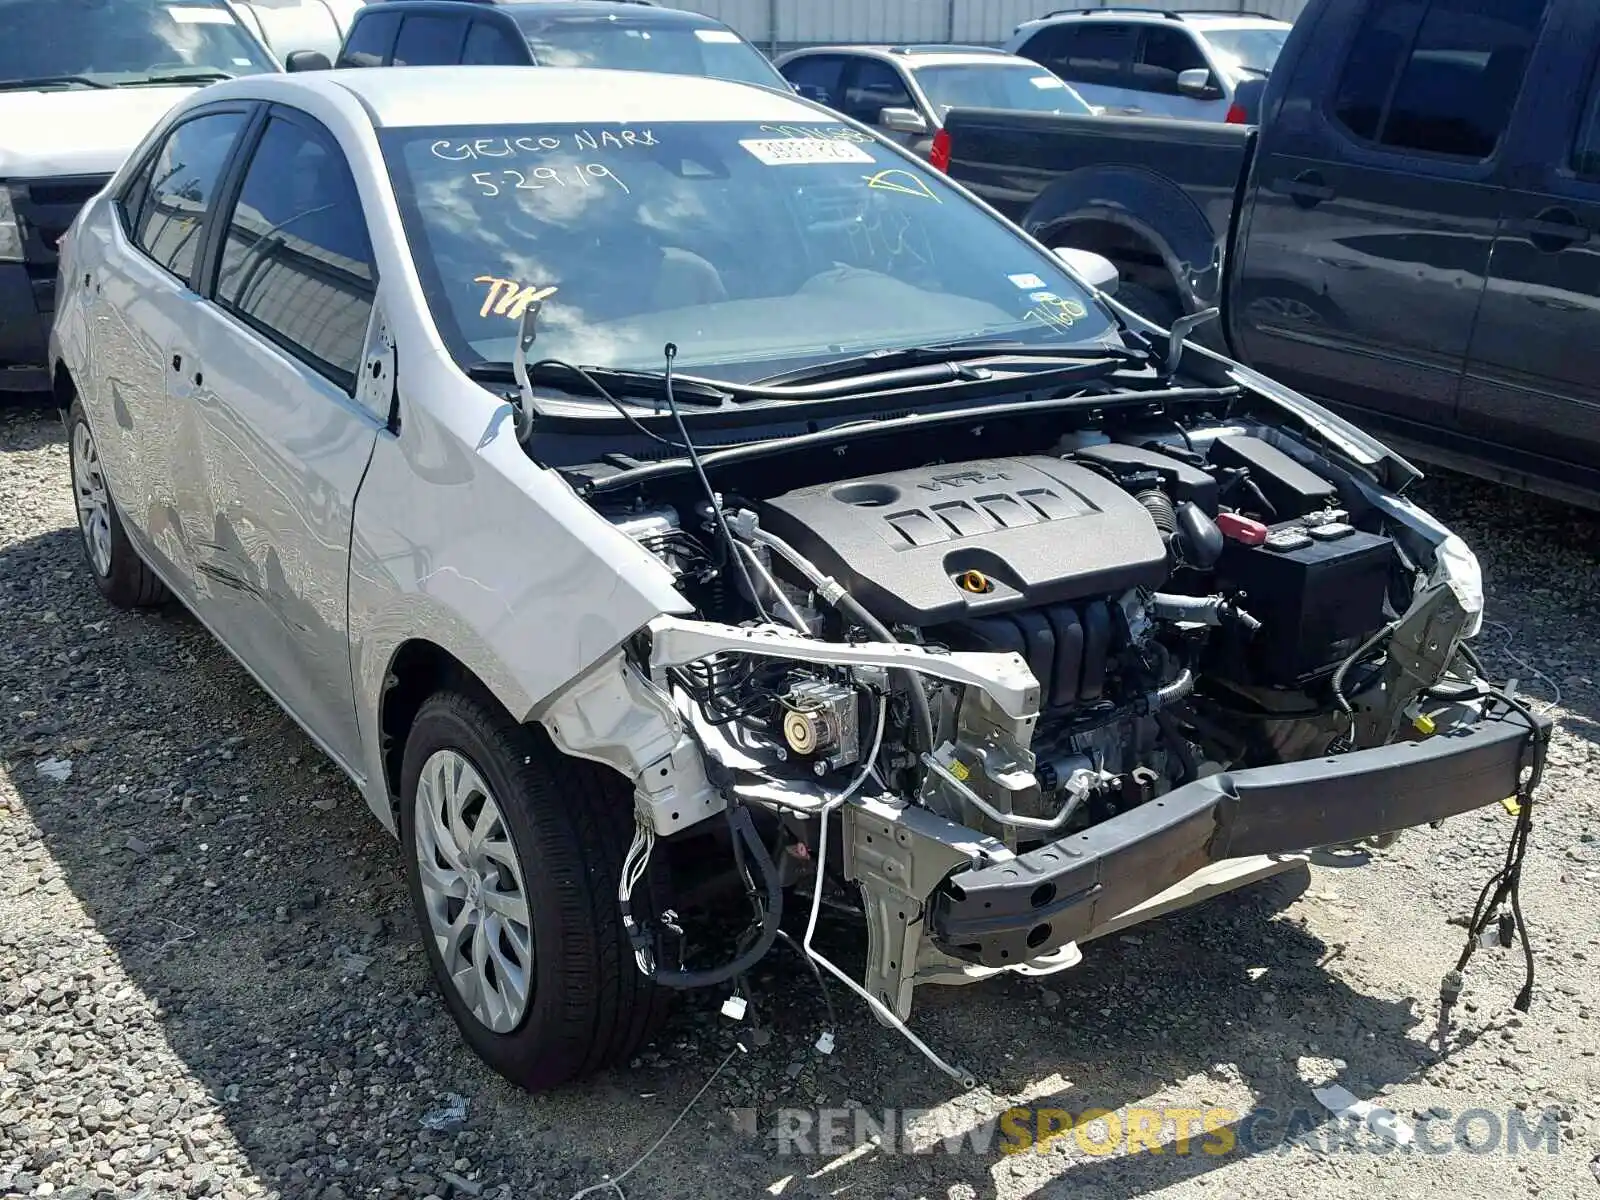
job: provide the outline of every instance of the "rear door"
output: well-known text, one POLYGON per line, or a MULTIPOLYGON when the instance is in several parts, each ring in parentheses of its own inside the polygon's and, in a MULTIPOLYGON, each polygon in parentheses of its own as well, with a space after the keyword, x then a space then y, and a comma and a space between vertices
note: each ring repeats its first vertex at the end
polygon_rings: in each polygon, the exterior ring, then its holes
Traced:
POLYGON ((217 261, 200 335, 206 386, 198 397, 212 534, 197 569, 205 587, 200 606, 224 641, 245 661, 267 688, 345 764, 360 764, 350 668, 346 604, 349 545, 355 497, 387 412, 364 407, 355 395, 374 305, 376 275, 360 196, 339 143, 319 122, 297 111, 274 106, 225 207, 214 250, 217 261))
MULTIPOLYGON (((1233 328, 1243 356, 1262 371, 1337 405, 1362 410, 1399 435, 1455 427, 1457 397, 1502 203, 1501 162, 1511 116, 1546 0, 1372 0, 1353 30, 1328 29, 1329 53, 1303 58, 1276 119, 1268 122, 1254 163, 1241 263, 1230 298, 1233 328)), ((1337 24, 1349 11, 1331 4, 1322 10, 1326 23, 1337 24)))
POLYGON ((1600 8, 1573 3, 1553 20, 1532 76, 1536 86, 1521 109, 1509 143, 1508 191, 1461 393, 1459 417, 1463 432, 1496 445, 1508 466, 1525 454, 1527 470, 1544 473, 1549 461, 1600 470, 1600 60, 1571 51, 1572 46, 1600 47, 1600 8))
POLYGON ((1074 86, 1087 102, 1114 115, 1136 115, 1144 110, 1145 96, 1133 89, 1132 68, 1141 26, 1137 24, 1095 19, 1063 22, 1043 28, 1018 49, 1018 54, 1038 62, 1074 86))
POLYGON ((95 360, 99 368, 95 437, 123 517, 182 599, 191 600, 195 548, 208 531, 193 499, 201 480, 198 432, 192 407, 200 301, 191 284, 224 171, 252 113, 252 105, 204 108, 173 127, 143 165, 117 203, 119 226, 114 230, 95 284, 95 360))

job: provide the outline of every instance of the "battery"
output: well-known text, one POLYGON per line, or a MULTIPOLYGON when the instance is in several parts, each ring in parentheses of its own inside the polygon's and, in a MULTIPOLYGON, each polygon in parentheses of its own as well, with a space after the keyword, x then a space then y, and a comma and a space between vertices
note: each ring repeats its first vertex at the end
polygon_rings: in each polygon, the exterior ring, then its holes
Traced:
POLYGON ((1229 540, 1216 569, 1219 585, 1262 624, 1246 651, 1252 672, 1263 682, 1290 686, 1331 667, 1357 648, 1361 640, 1385 624, 1384 603, 1394 553, 1391 539, 1345 526, 1309 528, 1297 521, 1273 526, 1266 540, 1257 546, 1229 540))

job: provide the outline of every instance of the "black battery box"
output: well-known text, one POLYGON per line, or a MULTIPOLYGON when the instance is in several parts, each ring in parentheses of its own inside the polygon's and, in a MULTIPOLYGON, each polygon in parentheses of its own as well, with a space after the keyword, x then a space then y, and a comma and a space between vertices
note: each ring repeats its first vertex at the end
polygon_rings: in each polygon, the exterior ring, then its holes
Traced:
POLYGON ((1256 546, 1229 539, 1215 571, 1222 590, 1237 597, 1238 604, 1262 624, 1243 651, 1255 678, 1267 684, 1293 685, 1330 668, 1354 651, 1363 639, 1385 625, 1384 603, 1394 554, 1391 539, 1359 530, 1340 520, 1284 522, 1272 527, 1265 542, 1256 546))

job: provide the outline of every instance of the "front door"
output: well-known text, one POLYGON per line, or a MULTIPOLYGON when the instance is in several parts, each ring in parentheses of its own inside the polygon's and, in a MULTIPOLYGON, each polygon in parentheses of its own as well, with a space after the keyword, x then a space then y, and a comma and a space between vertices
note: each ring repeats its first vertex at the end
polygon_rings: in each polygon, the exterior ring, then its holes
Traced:
POLYGON ((1567 17, 1581 26, 1548 40, 1554 53, 1532 75, 1541 91, 1524 108, 1525 119, 1509 141, 1511 186, 1505 196, 1502 220, 1461 393, 1459 417, 1463 432, 1497 446, 1505 466, 1515 467, 1518 454, 1531 472, 1561 476, 1564 466, 1600 469, 1600 62, 1568 51, 1570 45, 1600 46, 1600 11, 1573 5, 1567 17), (1579 110, 1575 139, 1567 140, 1565 116, 1579 110))
POLYGON ((1086 19, 1045 26, 1016 51, 1019 55, 1037 61, 1074 87, 1086 102, 1111 115, 1140 115, 1144 110, 1145 94, 1133 89, 1132 63, 1140 43, 1138 25, 1108 20, 1086 19))
POLYGON ((881 123, 881 112, 888 107, 920 111, 905 78, 895 66, 875 58, 860 57, 853 60, 847 68, 843 86, 844 94, 842 109, 845 115, 872 127, 882 136, 914 151, 923 143, 923 152, 931 141, 931 134, 912 134, 889 130, 881 123))
POLYGON ((210 493, 211 538, 197 568, 206 592, 201 604, 220 635, 274 694, 347 767, 360 766, 347 630, 347 574, 354 502, 385 414, 367 410, 354 396, 373 308, 376 280, 361 202, 345 156, 327 129, 299 112, 274 108, 252 151, 226 222, 199 337, 205 387, 198 399, 210 493))
POLYGON ((1243 259, 1232 288, 1233 327, 1250 364, 1302 391, 1379 418, 1378 424, 1402 434, 1454 427, 1459 385, 1488 268, 1502 198, 1497 159, 1538 27, 1543 0, 1484 4, 1484 0, 1374 0, 1351 43, 1339 53, 1302 59, 1292 91, 1329 97, 1327 104, 1288 110, 1264 130, 1251 181, 1251 208, 1241 238, 1243 259))

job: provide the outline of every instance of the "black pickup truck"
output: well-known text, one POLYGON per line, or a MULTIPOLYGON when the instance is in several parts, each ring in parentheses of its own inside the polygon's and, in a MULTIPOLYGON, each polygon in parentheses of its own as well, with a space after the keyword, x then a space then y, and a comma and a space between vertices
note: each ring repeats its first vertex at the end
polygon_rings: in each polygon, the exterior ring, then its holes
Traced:
POLYGON ((961 110, 949 114, 950 174, 1044 242, 1098 251, 1120 266, 1119 299, 1159 324, 1217 305, 1223 318, 1199 338, 1345 413, 1414 457, 1600 508, 1600 5, 1591 0, 1312 0, 1294 29, 1264 90, 1259 126, 961 110))

